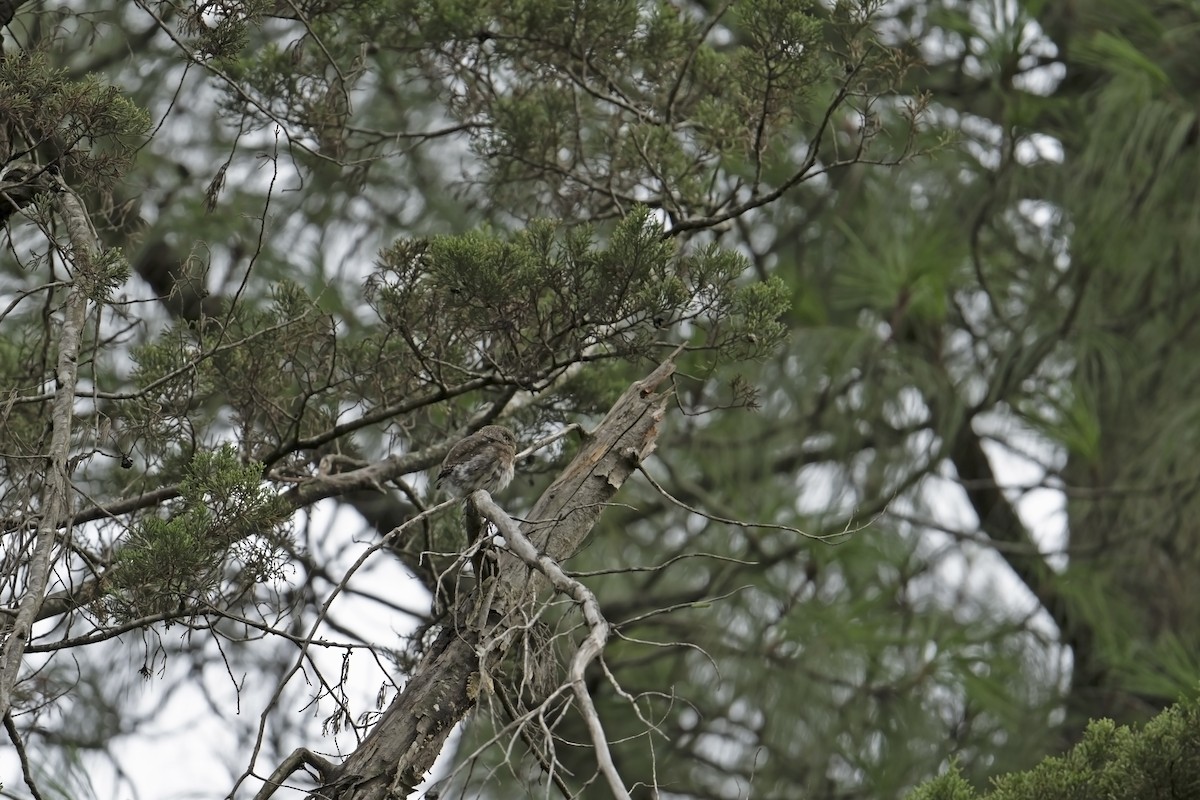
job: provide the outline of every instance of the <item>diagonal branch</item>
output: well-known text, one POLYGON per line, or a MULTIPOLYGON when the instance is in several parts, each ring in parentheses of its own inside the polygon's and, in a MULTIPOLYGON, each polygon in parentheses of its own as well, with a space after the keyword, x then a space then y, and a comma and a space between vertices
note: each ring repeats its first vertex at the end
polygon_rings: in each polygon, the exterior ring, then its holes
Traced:
POLYGON ((512 519, 483 491, 472 497, 473 504, 484 516, 495 524, 512 551, 524 562, 547 578, 556 591, 572 598, 581 608, 590 631, 572 659, 568 673, 569 681, 592 740, 599 766, 609 785, 614 797, 629 800, 630 796, 615 766, 600 719, 584 679, 586 666, 601 655, 609 637, 610 627, 602 613, 596 595, 581 582, 568 576, 557 562, 537 550, 512 519))
POLYGON ((1004 495, 978 436, 968 421, 963 424, 954 440, 949 454, 968 499, 979 520, 981 528, 995 542, 1021 547, 994 548, 1033 594, 1060 630, 1064 642, 1075 651, 1075 660, 1089 663, 1094 635, 1088 622, 1073 610, 1059 587, 1056 574, 1046 562, 1012 503, 1004 495))
MULTIPOLYGON (((479 627, 447 625, 423 656, 403 692, 396 697, 360 746, 327 778, 328 782, 315 795, 327 800, 375 800, 407 796, 430 769, 453 728, 475 705, 480 683, 480 658, 485 638, 479 627)), ((643 380, 635 382, 620 397, 576 457, 544 493, 521 528, 522 534, 554 561, 563 561, 581 548, 605 506, 641 462, 653 450, 669 396, 669 382, 678 350, 643 380)), ((501 567, 496 578, 491 619, 508 619, 551 587, 545 576, 510 553, 501 553, 501 567)), ((505 622, 499 631, 488 631, 489 659, 504 654, 505 622)), ((477 599, 478 587, 460 608, 466 618, 477 599)))
POLYGON ((266 780, 263 787, 256 794, 253 800, 268 800, 278 788, 283 787, 286 779, 306 766, 314 769, 322 778, 330 768, 330 762, 306 748, 296 748, 266 780))
POLYGON ((30 764, 26 747, 14 722, 11 713, 6 713, 3 718, 3 726, 16 751, 23 778, 34 800, 43 800, 43 796, 39 790, 30 764))

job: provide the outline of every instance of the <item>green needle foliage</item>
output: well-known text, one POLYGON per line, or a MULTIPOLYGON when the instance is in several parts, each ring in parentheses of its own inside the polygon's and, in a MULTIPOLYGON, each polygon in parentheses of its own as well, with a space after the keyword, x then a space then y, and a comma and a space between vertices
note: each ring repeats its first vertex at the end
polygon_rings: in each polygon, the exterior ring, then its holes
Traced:
POLYGON ((120 88, 102 81, 98 75, 89 75, 80 80, 71 80, 67 69, 53 66, 48 53, 32 51, 0 60, 0 116, 21 121, 29 148, 49 148, 63 155, 57 160, 57 167, 66 170, 87 188, 108 186, 128 169, 150 126, 149 114, 124 95, 120 88))
MULTIPOLYGON (((439 462, 467 428, 504 423, 525 446, 574 422, 590 430, 628 386, 682 344, 655 450, 623 487, 567 569, 595 593, 613 634, 584 677, 620 777, 633 797, 888 800, 957 765, 916 796, 970 796, 998 775, 1046 765, 996 784, 996 797, 1153 794, 1172 751, 1185 763, 1192 704, 1140 726, 1198 685, 1197 431, 1200 123, 1199 16, 1193 4, 1160 0, 821 2, 806 0, 362 0, 46 4, 0 1, 0 644, 14 656, 5 734, 30 768, 0 760, 7 792, 28 778, 44 798, 121 773, 112 795, 168 795, 115 745, 160 728, 155 703, 185 688, 230 738, 189 792, 250 797, 300 747, 340 764, 404 727, 382 710, 424 676, 469 686, 473 707, 437 781, 442 797, 609 796, 587 721, 562 679, 586 631, 576 604, 559 595, 520 620, 510 655, 433 671, 420 670, 447 630, 428 600, 435 587, 470 592, 486 561, 463 555, 465 508, 423 517, 439 462), (81 248, 63 214, 68 189, 84 204, 96 241, 81 248)), ((522 517, 587 439, 571 434, 523 459, 499 503, 522 517)), ((327 796, 355 796, 388 778, 342 774, 306 758, 327 796)), ((203 757, 184 729, 171 746, 203 757)))
POLYGON ((1110 720, 1099 720, 1089 725, 1081 741, 1063 756, 1049 758, 1028 772, 998 776, 991 791, 977 793, 955 768, 925 784, 907 796, 907 800, 1083 800, 1102 797, 1114 800, 1190 797, 1200 793, 1200 703, 1193 697, 1167 709, 1140 728, 1116 725, 1110 720))
POLYGON ((283 549, 291 509, 281 496, 262 483, 262 464, 242 461, 228 444, 215 451, 198 454, 189 465, 179 487, 180 498, 160 509, 165 516, 148 516, 129 534, 105 580, 107 610, 122 622, 180 609, 188 616, 218 605, 226 607, 238 599, 221 596, 230 579, 244 591, 255 583, 280 579, 287 559, 283 549))

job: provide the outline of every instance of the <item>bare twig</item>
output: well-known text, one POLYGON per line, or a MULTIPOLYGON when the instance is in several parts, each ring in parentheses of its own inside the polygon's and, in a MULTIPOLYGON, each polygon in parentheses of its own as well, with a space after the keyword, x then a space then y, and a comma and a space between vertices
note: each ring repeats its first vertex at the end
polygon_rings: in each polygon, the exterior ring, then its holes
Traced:
MULTIPOLYGON (((857 533, 871 526, 883 512, 878 514, 865 523, 854 527, 852 518, 842 530, 828 534, 813 534, 792 526, 773 523, 758 523, 717 516, 689 505, 671 495, 664 487, 655 480, 643 466, 639 465, 638 468, 656 491, 671 503, 687 511, 715 522, 751 529, 757 528, 795 533, 806 538, 824 542, 857 533)), ((841 542, 831 542, 836 545, 841 542)))
POLYGON ((12 312, 21 301, 33 295, 43 291, 50 291, 56 288, 68 285, 68 283, 63 281, 53 281, 27 290, 16 292, 13 299, 2 312, 0 310, 0 321, 2 321, 8 314, 12 312))
POLYGON ((263 786, 254 796, 254 800, 268 800, 290 775, 298 771, 305 766, 310 766, 317 771, 319 780, 323 781, 333 765, 307 748, 298 748, 285 758, 266 780, 263 786))
POLYGON ((603 615, 595 594, 581 582, 568 576, 557 562, 538 551, 513 520, 493 501, 488 493, 481 490, 472 496, 473 505, 501 532, 511 551, 527 564, 544 575, 556 591, 572 598, 580 607, 590 631, 571 660, 568 676, 573 692, 595 748, 597 761, 614 797, 629 800, 630 796, 615 766, 604 730, 584 679, 586 666, 602 655, 611 628, 603 615))
MULTIPOLYGON (((532 715, 525 715, 524 719, 502 687, 497 686, 494 693, 520 736, 525 741, 529 751, 538 762, 543 771, 559 790, 565 798, 573 798, 575 794, 560 773, 556 761, 546 757, 543 753, 538 750, 537 743, 525 724, 532 715)), ((538 720, 542 719, 539 713, 538 720)))
POLYGON ((34 800, 42 800, 42 796, 39 791, 34 780, 26 749, 10 713, 5 713, 3 717, 3 725, 17 753, 24 780, 34 800))
POLYGON ((557 440, 565 437, 572 432, 578 431, 586 437, 586 432, 580 424, 573 423, 566 426, 562 429, 545 437, 538 439, 523 450, 516 454, 516 459, 519 461, 524 458, 541 449, 557 440))

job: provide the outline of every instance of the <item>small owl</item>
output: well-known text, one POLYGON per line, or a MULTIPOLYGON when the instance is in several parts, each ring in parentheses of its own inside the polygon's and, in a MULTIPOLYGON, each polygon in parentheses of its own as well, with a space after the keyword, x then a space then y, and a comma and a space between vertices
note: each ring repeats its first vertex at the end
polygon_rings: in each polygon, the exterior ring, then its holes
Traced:
POLYGON ((499 492, 510 483, 514 475, 514 464, 516 452, 516 438, 510 430, 502 426, 488 425, 455 444, 444 459, 437 477, 437 488, 444 490, 452 497, 464 497, 482 488, 490 493, 499 492))

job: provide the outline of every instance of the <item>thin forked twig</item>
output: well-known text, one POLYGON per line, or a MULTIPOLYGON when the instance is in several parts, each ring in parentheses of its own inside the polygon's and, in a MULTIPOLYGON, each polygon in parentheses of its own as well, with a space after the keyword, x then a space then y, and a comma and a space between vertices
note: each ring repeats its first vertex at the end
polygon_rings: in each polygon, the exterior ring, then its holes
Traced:
POLYGON ((569 577, 555 560, 539 552, 511 518, 485 492, 479 491, 472 496, 472 501, 479 512, 496 525, 513 553, 532 568, 542 573, 557 591, 571 598, 581 607, 589 632, 572 659, 568 672, 569 682, 595 749, 598 765, 608 784, 610 790, 618 800, 632 800, 615 765, 598 712, 588 691, 584 676, 586 666, 601 655, 609 637, 610 627, 603 615, 595 594, 581 582, 569 577))
POLYGON ((882 511, 863 524, 853 527, 850 520, 841 531, 828 534, 813 534, 793 526, 771 523, 750 522, 717 516, 689 505, 674 497, 639 464, 637 468, 646 478, 655 490, 671 503, 685 510, 712 521, 744 528, 756 528, 792 532, 809 539, 838 545, 842 541, 829 541, 852 535, 868 528, 882 515, 882 511))

